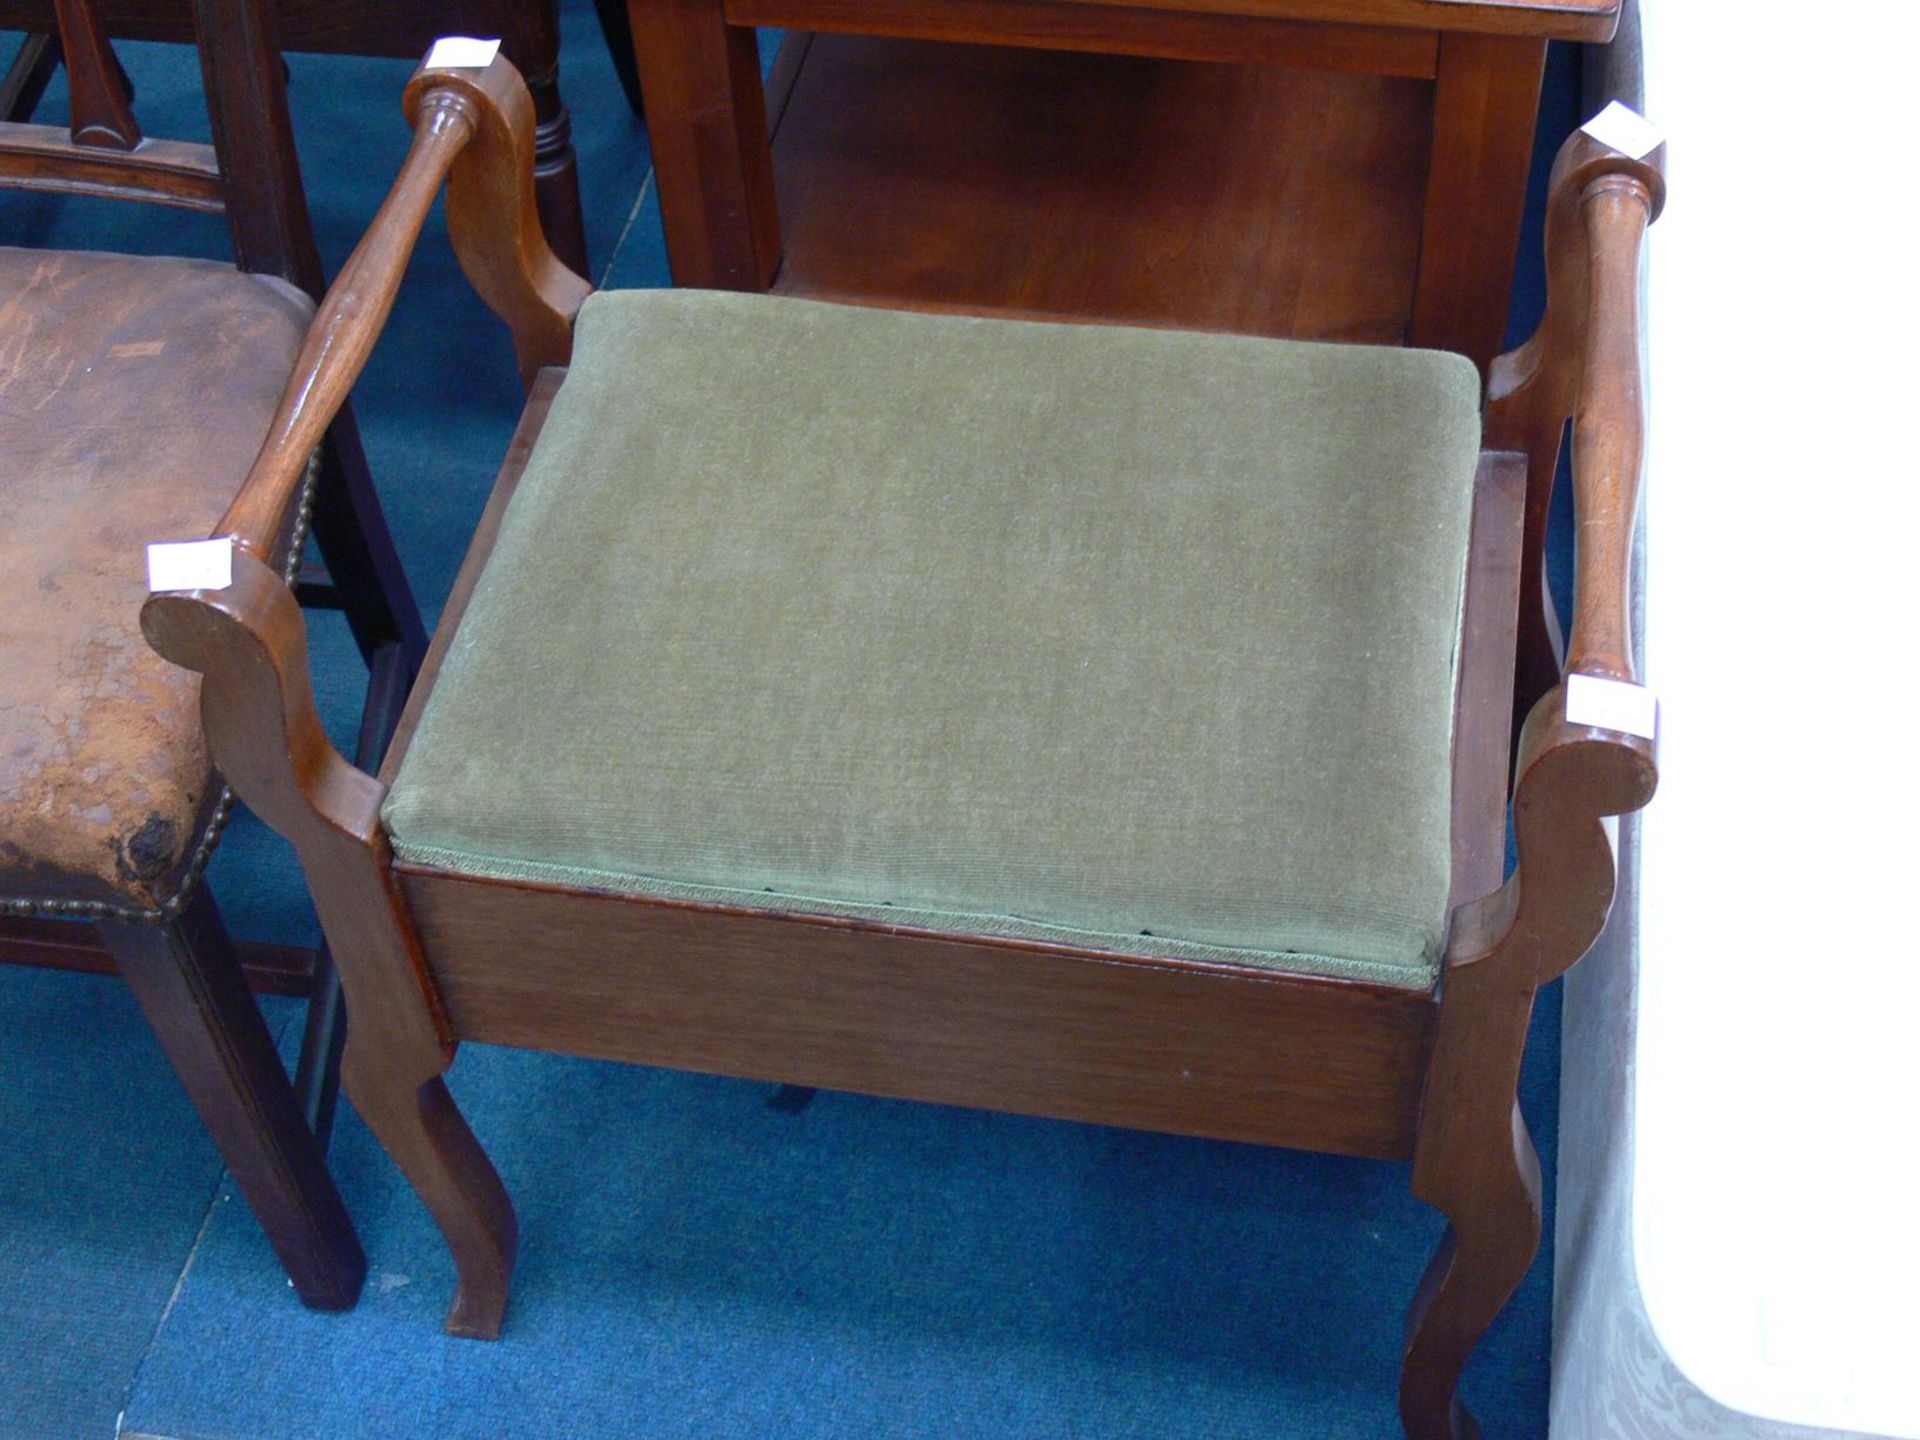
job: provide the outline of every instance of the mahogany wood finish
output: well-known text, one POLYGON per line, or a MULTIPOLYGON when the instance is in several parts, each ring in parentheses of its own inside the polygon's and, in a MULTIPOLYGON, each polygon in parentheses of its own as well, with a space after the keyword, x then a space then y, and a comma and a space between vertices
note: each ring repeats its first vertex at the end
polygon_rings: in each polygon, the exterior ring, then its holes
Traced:
POLYGON ((1515 664, 1515 617, 1519 590, 1527 474, 1525 457, 1508 452, 1485 451, 1476 495, 1469 583, 1463 597, 1461 683, 1455 709, 1451 830, 1453 874, 1449 900, 1455 909, 1494 891, 1503 880, 1510 757, 1510 714, 1515 664))
MULTIPOLYGON (((1264 21, 1234 14, 1118 8, 1047 0, 923 0, 900 17, 889 33, 899 38, 976 43, 988 33, 998 45, 1292 67, 1431 79, 1436 73, 1439 43, 1432 33, 1377 27, 1264 21)), ((860 0, 726 0, 726 19, 734 26, 786 26, 816 32, 865 33, 872 8, 860 0)))
POLYGON ((396 873, 457 1034, 466 1039, 794 1084, 1380 1158, 1410 1157, 1430 1002, 1420 993, 1227 966, 1129 960, 1063 947, 1016 945, 832 919, 650 901, 530 885, 497 885, 403 863, 396 873))
POLYGON ((526 141, 532 121, 526 89, 492 70, 474 76, 460 75, 428 85, 417 78, 407 89, 403 105, 409 122, 417 126, 423 105, 441 109, 449 121, 473 125, 474 135, 453 164, 448 177, 447 215, 449 230, 463 271, 479 295, 508 324, 524 384, 530 386, 541 367, 566 364, 571 355, 572 319, 592 287, 550 249, 529 178, 534 157, 526 141))
MULTIPOLYGON (((977 939, 851 921, 620 897, 550 886, 481 882, 421 865, 395 867, 456 1033, 468 1039, 785 1082, 1382 1158, 1409 1159, 1431 997, 1386 987, 1281 974, 1252 967, 1127 960, 1065 946, 977 939), (714 995, 755 996, 752 1007, 718 1014, 714 995), (607 956, 619 955, 625 984, 609 983, 607 956)), ((1457 704, 1455 843, 1457 881, 1476 897, 1499 885, 1505 838, 1506 734, 1524 474, 1521 456, 1487 454, 1478 480, 1468 583, 1468 631, 1457 704)), ((422 675, 387 753, 382 782, 396 774, 563 375, 551 369, 540 376, 452 591, 422 675)))
MULTIPOLYGON (((0 963, 105 975, 119 973, 111 951, 96 929, 56 920, 18 919, 0 928, 0 963)), ((231 943, 249 987, 256 992, 304 999, 312 994, 317 951, 305 948, 234 939, 231 943)))
POLYGON ((532 113, 526 89, 509 64, 483 70, 418 72, 403 98, 415 138, 396 182, 314 318, 294 371, 302 383, 288 387, 249 475, 215 529, 264 562, 273 554, 282 517, 301 483, 305 458, 339 413, 390 312, 422 225, 443 180, 448 182, 448 224, 469 281, 507 323, 529 384, 542 365, 565 362, 570 356, 572 318, 591 288, 556 260, 541 231, 530 186, 532 113))
POLYGON ((1318 338, 1379 339, 1456 350, 1487 368, 1502 340, 1547 39, 1607 39, 1621 0, 922 0, 628 0, 638 69, 645 83, 671 269, 678 284, 765 290, 833 298, 1169 323, 1318 338), (757 72, 742 73, 752 26, 840 33, 810 50, 799 85, 766 155, 757 72), (1416 237, 1404 260, 1366 246, 1280 263, 1277 276, 1225 247, 1297 256, 1300 238, 1393 235, 1410 224, 1416 237), (1033 277, 1063 272, 1025 257, 1028 231, 1042 247, 1071 232, 1084 278, 1072 294, 1030 293, 1033 277), (1424 80, 1410 106, 1406 89, 1309 91, 1248 66, 1424 80), (1045 64, 849 36, 1050 49, 1058 59, 1045 64), (1272 306, 1222 310, 1221 277, 1259 276, 1272 306), (1088 52, 1157 58, 1133 70, 1084 63, 1088 52), (848 247, 843 231, 878 220, 885 228, 848 247), (1401 156, 1417 145, 1416 175, 1399 174, 1401 156), (1293 215, 1308 196, 1317 213, 1311 224, 1293 215), (1020 117, 1019 145, 1007 143, 1008 116, 1020 117))
POLYGON ((1403 340, 1420 254, 1419 211, 1429 148, 1428 84, 1416 78, 884 39, 826 32, 814 35, 773 141, 787 258, 774 289, 813 298, 1042 317, 1074 317, 1390 344, 1403 340))
MULTIPOLYGON (((461 1274, 450 1327, 465 1335, 497 1332, 517 1234, 504 1192, 440 1079, 458 1037, 1144 1127, 1412 1159, 1414 1188, 1450 1221, 1410 1313, 1401 1384, 1402 1419, 1414 1440, 1461 1440, 1477 1432, 1456 1397, 1460 1367, 1531 1261, 1539 1230, 1539 1169, 1514 1096, 1535 991, 1575 962, 1600 929, 1612 900, 1615 863, 1604 818, 1643 806, 1657 778, 1651 741, 1569 724, 1557 682, 1529 711, 1510 795, 1520 866, 1502 884, 1501 839, 1518 599, 1536 538, 1526 525, 1540 457, 1489 446, 1476 485, 1456 717, 1453 917, 1443 976, 1429 993, 1202 963, 1129 959, 1071 947, 481 879, 394 861, 377 817, 385 787, 332 752, 311 709, 299 612, 285 584, 244 549, 229 589, 153 596, 142 620, 156 650, 202 673, 205 726, 234 786, 298 848, 355 1009, 345 1069, 348 1090, 442 1224, 461 1274)), ((1627 676, 1620 621, 1640 472, 1635 281, 1640 234, 1658 206, 1659 170, 1575 137, 1556 172, 1557 317, 1501 373, 1522 376, 1493 403, 1488 438, 1520 432, 1558 396, 1578 401, 1575 495, 1583 536, 1572 663, 1585 673, 1627 676)), ((501 112, 478 127, 517 125, 491 76, 417 76, 412 92, 417 144, 367 254, 390 255, 410 242, 426 179, 448 167, 444 100, 501 112)), ((477 579, 561 375, 540 374, 388 765, 396 764, 477 579)), ((291 389, 338 396, 367 341, 341 339, 291 389)), ((525 147, 461 150, 461 163, 506 164, 525 147)), ((372 329, 384 305, 315 323, 372 329)))
POLYGON ((256 1215, 304 1303, 325 1311, 350 1308, 358 1297, 365 1265, 353 1228, 292 1089, 286 1084, 252 1084, 249 1077, 279 1073, 280 1063, 267 1027, 246 986, 208 887, 197 888, 179 922, 166 926, 107 924, 101 928, 116 963, 256 1215))
MULTIPOLYGON (((1610 172, 1614 152, 1578 133, 1556 157, 1545 223, 1548 282, 1546 309, 1534 336, 1492 368, 1487 413, 1487 442, 1529 455, 1529 485, 1520 610, 1519 669, 1515 697, 1517 722, 1557 683, 1562 669, 1563 639, 1546 582, 1544 555, 1551 500, 1564 432, 1577 406, 1589 361, 1581 341, 1594 321, 1589 313, 1593 302, 1583 204, 1588 184, 1610 172)), ((1655 216, 1664 202, 1663 151, 1656 151, 1641 178, 1655 216)))
MULTIPOLYGON (((1557 681, 1528 706, 1519 745, 1512 810, 1519 865, 1500 890, 1457 911, 1420 1117, 1413 1190, 1449 1216, 1449 1227, 1420 1287, 1410 1318, 1401 1390, 1402 1417, 1410 1436, 1468 1437, 1478 1432, 1457 1398, 1457 1379, 1475 1343, 1522 1278, 1538 1243, 1541 1203, 1539 1162, 1513 1096, 1534 993, 1576 963, 1597 938, 1612 902, 1616 872, 1612 836, 1601 820, 1637 810, 1650 801, 1658 778, 1652 740, 1573 724, 1564 715, 1565 688, 1557 681)), ((1551 397, 1570 397, 1577 410, 1573 484, 1579 534, 1575 619, 1566 671, 1633 681, 1629 612, 1631 550, 1641 482, 1642 434, 1638 283, 1641 236, 1661 208, 1664 150, 1635 162, 1576 132, 1557 157, 1549 205, 1549 321, 1495 372, 1505 383, 1488 406, 1487 437, 1526 432, 1527 420, 1555 435, 1555 453, 1531 457, 1529 492, 1551 485, 1559 432, 1569 416, 1551 397)), ((1525 574, 1538 574, 1544 533, 1524 535, 1525 574)))
POLYGON ((376 815, 383 787, 335 753, 320 727, 307 686, 303 625, 291 593, 266 565, 286 506, 300 484, 301 456, 338 413, 384 322, 440 181, 449 178, 449 226, 467 274, 507 321, 522 362, 568 358, 571 316, 588 289, 548 251, 531 206, 532 106, 517 73, 503 59, 485 71, 424 71, 410 84, 405 103, 416 134, 398 181, 320 309, 259 457, 215 532, 235 540, 236 580, 214 608, 180 595, 154 596, 142 622, 160 653, 203 672, 203 710, 208 736, 229 782, 268 823, 295 840, 354 1014, 341 1067, 349 1098, 392 1153, 410 1157, 406 1167, 460 1257, 461 1289, 448 1325, 456 1334, 497 1335, 515 1243, 511 1205, 439 1079, 451 1057, 451 1038, 397 897, 376 815), (274 615, 274 629, 245 650, 233 636, 262 608, 274 615), (233 748, 243 735, 276 737, 265 752, 233 748), (216 701, 229 693, 257 702, 244 714, 216 701), (392 1084, 396 1064, 408 1083, 392 1084))
POLYGON ((69 73, 71 132, 74 144, 126 151, 138 147, 142 137, 125 83, 91 5, 85 0, 55 0, 63 57, 69 73))
POLYGON ((1206 12, 1226 12, 1327 22, 1535 36, 1539 38, 1604 42, 1612 35, 1622 0, 1068 0, 1072 3, 1093 3, 1206 12))
POLYGON ((1486 369, 1503 341, 1546 49, 1545 39, 1446 33, 1440 39, 1419 272, 1407 337, 1410 344, 1460 351, 1486 369))
MULTIPOLYGON (((337 993, 324 955, 233 944, 201 877, 178 910, 139 915, 122 905, 91 933, 73 922, 13 918, 0 927, 0 959, 98 969, 103 950, 128 981, 306 1304, 332 1310, 354 1303, 366 1262, 324 1166, 322 1140, 334 1081, 326 1058, 337 1050, 337 993), (297 1096, 248 997, 243 967, 249 958, 261 986, 315 995, 297 1096)), ((43 18, 9 1, 0 7, 0 23, 58 25, 60 44, 34 46, 8 101, 9 115, 31 110, 55 53, 65 55, 75 99, 71 128, 0 122, 0 181, 27 188, 169 203, 224 213, 240 269, 279 277, 317 297, 325 290, 293 144, 273 11, 253 0, 196 0, 180 13, 199 49, 214 144, 204 147, 142 136, 130 110, 131 91, 105 39, 111 28, 100 6, 65 0, 43 18)), ((312 524, 330 567, 332 592, 376 672, 363 722, 362 759, 375 764, 424 647, 423 631, 377 504, 350 414, 312 432, 298 468, 317 445, 323 459, 312 524)), ((148 426, 169 392, 160 368, 100 425, 148 426)), ((138 505, 166 489, 157 470, 127 490, 127 505, 138 505)), ((221 326, 222 315, 195 311, 164 316, 168 326, 221 326)), ((292 495, 271 522, 267 553, 282 544, 291 522, 292 495)), ((140 454, 140 444, 101 433, 95 443, 107 453, 140 454)), ((226 399, 212 377, 194 377, 216 388, 204 396, 205 413, 217 415, 226 399)), ((47 436, 24 453, 58 453, 57 437, 47 436)), ((87 301, 140 307, 139 294, 87 301)))
POLYGON ((726 25, 721 0, 635 0, 628 8, 638 73, 646 99, 648 131, 672 271, 678 285, 762 291, 771 284, 780 259, 780 244, 757 47, 752 31, 726 25))
POLYGON ((440 1079, 453 1053, 453 1038, 401 901, 377 813, 385 787, 334 752, 315 712, 308 682, 304 622, 292 594, 268 566, 237 547, 232 585, 225 590, 154 595, 143 610, 143 629, 160 654, 203 673, 202 716, 228 781, 267 823, 294 842, 346 988, 352 1016, 341 1072, 349 1099, 414 1182, 454 1251, 461 1281, 447 1325, 454 1334, 497 1336, 517 1238, 510 1202, 440 1079))
POLYGON ((50 193, 144 200, 207 213, 223 213, 225 188, 212 145, 149 138, 137 154, 101 146, 78 152, 64 128, 0 121, 0 185, 50 193))

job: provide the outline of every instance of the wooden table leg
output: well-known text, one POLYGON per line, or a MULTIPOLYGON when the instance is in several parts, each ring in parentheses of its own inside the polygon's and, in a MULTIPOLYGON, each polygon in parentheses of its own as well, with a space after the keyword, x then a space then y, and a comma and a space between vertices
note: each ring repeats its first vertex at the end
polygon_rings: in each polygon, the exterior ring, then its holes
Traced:
POLYGON ((1546 41, 1532 38, 1450 33, 1442 35, 1435 89, 1434 124, 1421 251, 1408 340, 1412 345, 1458 351, 1475 360, 1484 374, 1503 343, 1545 60, 1546 41))
POLYGON ((535 183, 537 206, 548 243, 563 263, 583 277, 591 276, 579 182, 577 156, 571 141, 571 119, 559 90, 556 64, 544 72, 525 77, 535 106, 535 183))
POLYGON ((207 887, 200 884, 180 918, 161 926, 109 923, 100 927, 120 970, 305 1304, 315 1309, 338 1310, 353 1306, 364 1278, 366 1260, 314 1137, 304 1124, 294 1094, 207 887))
POLYGON ((726 25, 721 0, 629 0, 629 12, 673 280, 682 286, 751 291, 768 289, 779 266, 780 239, 760 69, 754 31, 726 25))

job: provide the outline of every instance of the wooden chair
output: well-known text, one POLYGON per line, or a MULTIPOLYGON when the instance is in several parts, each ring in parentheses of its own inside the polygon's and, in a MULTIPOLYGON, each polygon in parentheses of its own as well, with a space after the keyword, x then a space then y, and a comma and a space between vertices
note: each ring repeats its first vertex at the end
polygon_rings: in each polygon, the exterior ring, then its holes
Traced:
MULTIPOLYGON (((337 987, 324 952, 305 957, 312 994, 299 1097, 289 1084, 203 874, 230 805, 198 724, 197 683, 146 650, 134 623, 145 580, 138 540, 208 526, 235 493, 286 383, 324 283, 304 201, 268 7, 241 0, 199 0, 196 13, 214 142, 209 146, 143 137, 93 10, 80 0, 62 0, 58 19, 73 101, 69 127, 0 122, 0 183, 54 194, 119 197, 226 214, 238 263, 0 247, 0 483, 7 515, 0 537, 0 655, 9 697, 0 711, 0 959, 117 970, 123 974, 307 1305, 344 1309, 358 1296, 366 1261, 324 1164, 322 1144, 339 1054, 337 987)), ((343 608, 372 673, 360 754, 375 764, 425 649, 425 636, 385 527, 350 413, 341 405, 314 437, 263 553, 307 599, 343 608), (297 568, 309 527, 325 552, 327 571, 297 568)))
POLYGON ((484 70, 422 70, 405 94, 415 144, 386 205, 324 307, 245 490, 209 534, 231 539, 232 584, 151 596, 142 623, 155 649, 204 676, 203 719, 230 783, 297 847, 348 986, 347 1093, 425 1200, 457 1259, 454 1334, 497 1335, 517 1238, 510 1201, 441 1079, 461 1039, 1413 1162, 1413 1187, 1451 1221, 1410 1317, 1400 1403, 1413 1436, 1472 1434, 1454 1393, 1461 1365, 1535 1254, 1540 1174, 1514 1095, 1534 993, 1582 955, 1606 918, 1616 876, 1605 818, 1644 805, 1656 783, 1652 740, 1571 718, 1566 684, 1537 695, 1508 768, 1525 491, 1550 485, 1560 424, 1572 412, 1582 542, 1568 674, 1637 698, 1626 642, 1629 546, 1639 483, 1636 255, 1664 191, 1660 170, 1577 135, 1559 156, 1550 215, 1551 306, 1537 337, 1499 365, 1485 412, 1472 363, 1434 352, 917 314, 718 292, 590 293, 542 244, 530 192, 531 108, 516 75, 501 61, 484 70), (510 328, 531 398, 381 779, 350 766, 325 742, 309 700, 300 613, 270 557, 301 463, 384 324, 408 252, 443 177, 454 244, 472 283, 510 328), (1512 813, 1520 864, 1503 884, 1504 820, 1512 813))
MULTIPOLYGON (((276 35, 286 51, 402 58, 414 57, 438 34, 500 35, 504 51, 526 76, 538 113, 538 188, 545 231, 568 264, 585 273, 588 257, 571 117, 560 90, 560 32, 558 0, 366 0, 276 0, 274 19, 276 35)), ((56 0, 0 0, 0 28, 29 31, 0 87, 0 120, 27 120, 61 56, 53 32, 56 0)), ((98 0, 102 32, 115 38, 190 43, 196 38, 192 0, 98 0)), ((622 20, 618 41, 608 39, 624 87, 632 67, 631 44, 622 20)), ((636 79, 627 92, 636 116, 640 111, 636 79)))

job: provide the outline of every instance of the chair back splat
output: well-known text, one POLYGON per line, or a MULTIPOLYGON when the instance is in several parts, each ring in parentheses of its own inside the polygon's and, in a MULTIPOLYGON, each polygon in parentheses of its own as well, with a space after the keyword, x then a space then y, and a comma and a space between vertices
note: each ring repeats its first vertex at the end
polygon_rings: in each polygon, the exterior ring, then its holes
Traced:
MULTIPOLYGON (((281 276, 319 300, 325 282, 310 223, 286 100, 284 67, 276 38, 274 7, 259 0, 192 0, 213 144, 145 136, 134 114, 130 86, 118 63, 94 0, 56 0, 60 54, 68 70, 71 118, 68 127, 0 119, 0 186, 155 203, 226 215, 238 267, 249 272, 281 276)), ((0 0, 0 25, 30 22, 31 16, 10 16, 7 0, 0 0)))
POLYGON ((69 75, 71 118, 69 128, 72 144, 123 151, 137 150, 143 137, 132 110, 131 89, 87 0, 56 0, 61 45, 69 75))

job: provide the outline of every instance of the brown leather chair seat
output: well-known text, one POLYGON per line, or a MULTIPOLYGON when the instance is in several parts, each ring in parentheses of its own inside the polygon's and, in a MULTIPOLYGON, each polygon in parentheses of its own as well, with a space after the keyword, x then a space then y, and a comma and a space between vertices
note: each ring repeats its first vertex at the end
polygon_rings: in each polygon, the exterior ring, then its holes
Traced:
POLYGON ((218 802, 219 788, 199 729, 198 677, 155 656, 138 631, 149 540, 204 536, 231 500, 263 437, 310 320, 311 303, 290 285, 214 262, 0 248, 0 677, 0 905, 18 910, 71 900, 153 912, 177 895, 218 802))

